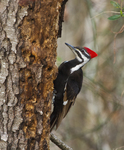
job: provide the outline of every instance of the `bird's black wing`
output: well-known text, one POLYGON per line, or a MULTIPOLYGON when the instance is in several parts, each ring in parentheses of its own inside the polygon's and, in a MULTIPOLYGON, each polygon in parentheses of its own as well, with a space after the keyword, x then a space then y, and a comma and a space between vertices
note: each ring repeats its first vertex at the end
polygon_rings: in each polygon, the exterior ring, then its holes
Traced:
POLYGON ((54 108, 52 113, 50 117, 50 120, 51 132, 53 128, 56 124, 56 128, 58 127, 60 123, 63 118, 62 116, 63 108, 63 98, 65 93, 64 93, 66 85, 67 85, 67 81, 69 74, 70 73, 66 73, 68 72, 64 70, 68 70, 69 72, 69 69, 67 69, 66 62, 65 62, 61 64, 58 69, 58 73, 57 77, 54 81, 54 92, 55 90, 54 99, 54 108))
POLYGON ((65 96, 63 100, 66 105, 63 106, 63 108, 64 116, 62 117, 65 117, 72 105, 73 104, 74 104, 76 98, 81 89, 83 80, 83 72, 80 68, 78 71, 76 71, 70 75, 69 79, 68 80, 66 89, 65 94, 65 96))
POLYGON ((51 115, 50 120, 51 130, 51 132, 53 128, 56 124, 56 130, 60 124, 62 120, 67 114, 69 110, 74 103, 77 96, 81 89, 83 78, 83 73, 81 69, 77 70, 79 71, 76 71, 70 75, 66 84, 65 83, 65 87, 63 93, 56 93, 54 107, 54 109, 51 115))

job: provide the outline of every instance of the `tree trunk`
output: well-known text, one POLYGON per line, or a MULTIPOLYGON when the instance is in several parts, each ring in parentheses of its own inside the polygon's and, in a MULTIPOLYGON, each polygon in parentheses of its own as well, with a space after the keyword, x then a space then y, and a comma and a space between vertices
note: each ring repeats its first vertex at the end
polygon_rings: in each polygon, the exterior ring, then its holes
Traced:
POLYGON ((51 102, 53 89, 53 81, 55 77, 57 70, 55 65, 56 57, 57 39, 58 33, 61 34, 61 29, 62 17, 65 4, 67 0, 11 0, 1 0, 0 3, 0 149, 3 150, 9 149, 34 150, 45 150, 49 149, 49 137, 50 129, 49 125, 50 121, 51 106, 51 102))

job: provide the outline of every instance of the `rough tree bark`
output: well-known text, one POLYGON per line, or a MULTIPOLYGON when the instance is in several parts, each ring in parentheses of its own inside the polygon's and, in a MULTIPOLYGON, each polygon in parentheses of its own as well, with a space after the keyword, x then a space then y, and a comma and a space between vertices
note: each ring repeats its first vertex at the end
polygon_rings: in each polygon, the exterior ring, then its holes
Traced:
POLYGON ((2 150, 6 149, 37 150, 41 149, 45 150, 49 149, 49 137, 50 129, 49 125, 50 119, 51 103, 53 88, 53 80, 55 79, 55 75, 57 71, 55 64, 56 59, 57 37, 61 35, 61 28, 64 6, 67 0, 1 0, 0 3, 0 149, 2 150))

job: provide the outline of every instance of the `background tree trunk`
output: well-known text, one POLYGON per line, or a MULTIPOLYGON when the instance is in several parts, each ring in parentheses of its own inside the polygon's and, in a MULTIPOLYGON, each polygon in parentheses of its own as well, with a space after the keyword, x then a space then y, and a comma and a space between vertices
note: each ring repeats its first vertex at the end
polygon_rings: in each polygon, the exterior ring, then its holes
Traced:
POLYGON ((33 149, 31 150, 41 149, 45 150, 49 149, 49 135, 50 129, 49 125, 51 108, 51 103, 53 88, 53 81, 55 77, 57 70, 55 66, 56 56, 57 41, 58 31, 59 29, 59 37, 61 33, 61 26, 64 7, 66 1, 60 0, 19 0, 21 1, 13 0, 2 0, 0 3, 0 149, 33 149))

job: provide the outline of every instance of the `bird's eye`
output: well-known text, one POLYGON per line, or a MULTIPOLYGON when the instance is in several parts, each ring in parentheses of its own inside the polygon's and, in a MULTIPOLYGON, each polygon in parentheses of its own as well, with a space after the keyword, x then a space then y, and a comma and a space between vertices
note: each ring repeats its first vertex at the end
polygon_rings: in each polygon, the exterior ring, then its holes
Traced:
POLYGON ((82 48, 82 53, 84 53, 84 50, 82 48))

